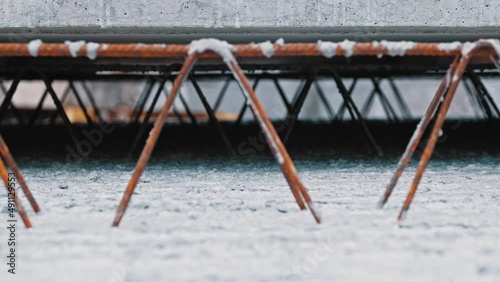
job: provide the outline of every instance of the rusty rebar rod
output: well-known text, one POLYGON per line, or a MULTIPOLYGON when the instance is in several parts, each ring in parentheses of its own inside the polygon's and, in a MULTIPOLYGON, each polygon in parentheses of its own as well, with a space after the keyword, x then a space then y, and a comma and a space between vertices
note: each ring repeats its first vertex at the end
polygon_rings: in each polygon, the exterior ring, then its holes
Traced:
POLYGON ((407 166, 414 152, 417 148, 426 129, 434 116, 440 102, 445 92, 449 87, 459 61, 460 56, 456 56, 454 60, 447 72, 445 77, 439 86, 429 106, 413 134, 407 146, 398 163, 396 171, 387 186, 383 196, 379 203, 379 207, 383 207, 388 200, 404 170, 407 166))
POLYGON ((317 223, 321 222, 319 213, 317 212, 307 191, 300 180, 297 175, 296 169, 286 149, 281 140, 254 91, 248 79, 234 59, 227 63, 231 70, 243 89, 245 94, 249 100, 251 109, 252 109, 276 160, 280 165, 284 175, 300 208, 303 209, 300 197, 301 196, 307 205, 317 223), (297 189, 300 195, 297 195, 297 189))
MULTIPOLYGON (((131 44, 99 44, 96 50, 89 50, 99 58, 184 58, 188 55, 190 44, 143 44, 133 43, 131 44)), ((391 55, 390 46, 377 42, 364 43, 354 42, 352 48, 346 49, 340 43, 334 52, 335 56, 378 56, 391 55)), ((405 53, 406 56, 455 56, 461 52, 462 48, 462 44, 458 44, 452 48, 444 48, 440 47, 439 43, 414 43, 412 47, 407 49, 405 53)), ((273 56, 322 56, 323 54, 317 43, 289 43, 281 45, 279 44, 274 44, 274 49, 273 56)), ((72 51, 69 45, 62 43, 42 43, 36 50, 37 57, 73 57, 72 51)), ((28 43, 0 43, 0 57, 27 57, 31 56, 29 45, 28 43)), ((232 46, 232 52, 235 57, 247 58, 254 57, 266 57, 258 44, 237 44, 232 46)), ((87 57, 89 53, 88 45, 84 44, 74 55, 77 57, 87 57)), ((477 55, 486 56, 491 56, 495 55, 495 50, 478 50, 477 55)), ((216 58, 219 56, 215 52, 209 51, 200 55, 200 58, 216 58)))
POLYGON ((21 172, 18 168, 11 154, 10 153, 9 149, 2 136, 0 134, 0 153, 7 165, 15 174, 17 179, 20 186, 35 212, 38 213, 40 209, 30 190, 27 185, 21 172))
POLYGON ((428 142, 423 152, 413 181, 405 201, 398 217, 398 221, 402 220, 409 209, 420 181, 433 152, 439 136, 440 131, 444 123, 447 113, 452 101, 457 88, 462 78, 464 72, 470 60, 470 52, 474 52, 479 47, 475 45, 469 53, 463 54, 460 58, 456 71, 453 76, 452 81, 445 96, 438 114, 428 142))
MULTIPOLYGON (((181 125, 188 124, 184 119, 184 118, 177 108, 175 104, 175 102, 172 106, 172 110, 174 114, 177 118, 177 119, 181 125)), ((165 96, 165 98, 168 98, 168 91, 165 86, 162 91, 165 96)), ((180 92, 178 96, 181 97, 181 96, 180 92)))
MULTIPOLYGON (((26 212, 19 199, 18 195, 15 191, 13 192, 9 190, 10 185, 9 184, 9 179, 7 170, 3 161, 1 157, 0 158, 0 175, 4 183, 7 190, 8 195, 12 193, 13 195, 14 202, 16 209, 20 216, 26 227, 31 229, 32 225, 28 216, 26 212)), ((15 190, 15 187, 10 188, 15 190)))
MULTIPOLYGON (((304 200, 317 223, 321 222, 319 215, 314 207, 311 199, 307 191, 299 179, 294 165, 269 118, 267 116, 248 79, 236 62, 232 56, 228 58, 230 52, 224 53, 220 49, 218 55, 222 57, 229 68, 240 85, 250 106, 256 117, 267 141, 276 160, 280 165, 296 201, 301 209, 305 209, 304 200)), ((191 69, 199 57, 208 50, 217 51, 206 47, 207 50, 195 50, 189 54, 186 60, 174 82, 170 93, 148 138, 126 190, 117 210, 116 216, 112 226, 118 226, 127 208, 134 190, 157 141, 170 108, 180 87, 185 80, 191 69)))
MULTIPOLYGON (((235 122, 235 124, 240 125, 242 122, 247 109, 249 106, 247 102, 248 100, 248 96, 247 98, 243 92, 243 97, 244 99, 243 104, 239 112, 238 117, 235 122)), ((256 91, 259 84, 261 78, 257 78, 253 81, 252 88, 255 92, 256 91)), ((244 91, 241 87, 240 85, 240 89, 243 91, 244 91)))
POLYGON ((186 60, 174 82, 169 95, 150 133, 133 173, 122 199, 117 210, 115 218, 112 225, 114 227, 118 226, 128 206, 128 204, 139 179, 142 174, 154 148, 161 132, 169 111, 179 90, 180 87, 186 78, 198 57, 197 52, 188 56, 186 60))

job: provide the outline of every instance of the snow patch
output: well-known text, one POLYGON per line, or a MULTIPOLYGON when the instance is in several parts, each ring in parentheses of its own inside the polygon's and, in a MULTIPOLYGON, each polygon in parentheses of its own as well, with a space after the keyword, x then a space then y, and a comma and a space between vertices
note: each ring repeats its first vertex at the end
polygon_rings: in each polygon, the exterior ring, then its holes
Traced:
POLYGON ((212 51, 220 55, 224 61, 229 64, 231 62, 235 61, 234 57, 232 53, 233 45, 229 44, 228 42, 219 40, 214 38, 207 38, 203 39, 195 40, 191 42, 190 47, 188 53, 190 55, 194 53, 203 53, 206 51, 212 51))
POLYGON ((486 42, 491 44, 495 51, 498 56, 500 56, 500 40, 496 39, 482 39, 478 41, 481 42, 486 42))
POLYGON ((477 43, 473 42, 466 42, 464 43, 463 43, 461 52, 462 54, 462 56, 467 56, 477 45, 477 43))
MULTIPOLYGON (((447 71, 445 79, 446 79, 445 86, 446 84, 445 89, 448 89, 451 83, 451 72, 449 71, 447 71)), ((443 97, 442 95, 441 100, 443 97)))
POLYGON ((500 56, 500 40, 498 39, 488 39, 486 40, 480 40, 480 42, 485 42, 483 41, 490 43, 493 47, 495 50, 498 56, 499 54, 500 56))
POLYGON ((76 42, 69 41, 65 41, 65 44, 68 48, 72 56, 73 57, 77 57, 79 50, 84 46, 86 42, 82 40, 80 41, 74 41, 76 42))
MULTIPOLYGON (((376 41, 372 41, 372 45, 376 48, 380 45, 380 42, 376 41)), ((379 59, 383 57, 383 54, 377 54, 377 58, 379 58, 379 59)))
POLYGON ((333 42, 324 42, 320 40, 318 40, 317 47, 325 57, 330 58, 331 58, 336 55, 338 44, 333 42))
POLYGON ((351 41, 350 41, 346 39, 347 40, 345 40, 338 44, 344 51, 345 57, 349 57, 353 55, 354 51, 354 47, 356 43, 357 42, 351 41))
POLYGON ((258 44, 259 45, 264 56, 268 57, 266 58, 270 58, 273 56, 274 52, 274 47, 272 43, 269 40, 258 44))
POLYGON ((451 52, 449 51, 454 51, 458 49, 462 46, 462 43, 458 41, 454 41, 454 42, 443 43, 439 43, 437 46, 440 51, 451 52))
POLYGON ((403 56, 406 54, 407 50, 411 49, 416 45, 414 42, 410 41, 406 41, 392 42, 384 40, 377 44, 379 44, 386 48, 389 56, 403 56))
POLYGON ((30 55, 34 57, 36 57, 38 56, 38 52, 40 47, 43 42, 42 40, 38 39, 34 40, 33 40, 28 43, 28 50, 30 55))
MULTIPOLYGON (((424 121, 424 117, 422 117, 422 118, 418 124, 417 123, 416 129, 413 133, 407 145, 406 150, 407 151, 411 152, 411 151, 410 149, 422 129, 422 128, 424 121)), ((405 160, 402 156, 398 163, 398 165, 400 168, 403 164, 403 163, 405 160)), ((411 153, 410 154, 409 156, 411 157, 411 153)))
MULTIPOLYGON (((496 39, 487 39, 485 40, 483 39, 478 41, 482 42, 486 42, 491 44, 495 51, 497 55, 497 57, 500 57, 500 40, 496 39)), ((496 70, 500 72, 500 63, 499 65, 500 60, 496 59, 494 56, 490 56, 490 59, 495 66, 496 70)))
POLYGON ((87 57, 92 60, 93 60, 97 58, 97 52, 100 45, 100 44, 92 42, 90 42, 86 44, 87 53, 87 57))
POLYGON ((281 45, 281 46, 285 44, 285 42, 283 38, 280 38, 276 40, 275 44, 280 45, 281 45))

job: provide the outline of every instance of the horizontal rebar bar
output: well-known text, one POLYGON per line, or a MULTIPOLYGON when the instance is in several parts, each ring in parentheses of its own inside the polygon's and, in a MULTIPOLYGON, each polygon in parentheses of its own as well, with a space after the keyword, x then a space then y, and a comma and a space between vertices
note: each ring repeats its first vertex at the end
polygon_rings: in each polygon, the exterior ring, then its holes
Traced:
MULTIPOLYGON (((112 58, 183 58, 187 56, 190 46, 189 44, 145 44, 141 43, 129 44, 101 44, 81 42, 80 46, 62 43, 41 43, 37 44, 23 43, 0 43, 0 57, 26 57, 30 56, 45 57, 86 57, 93 58, 97 57, 112 58)), ((336 56, 392 56, 396 55, 415 56, 455 56, 461 52, 463 47, 473 43, 453 44, 443 45, 443 43, 415 43, 405 46, 397 42, 381 43, 377 42, 363 43, 350 42, 346 44, 332 42, 329 49, 336 56)), ((272 56, 323 56, 319 43, 288 43, 286 44, 274 44, 272 56)), ((232 52, 235 57, 267 57, 258 43, 232 45, 232 52)), ((491 56, 496 54, 494 48, 489 48, 492 42, 484 39, 475 43, 490 43, 476 52, 476 56, 491 56)), ((199 58, 218 58, 214 52, 206 52, 199 58)))

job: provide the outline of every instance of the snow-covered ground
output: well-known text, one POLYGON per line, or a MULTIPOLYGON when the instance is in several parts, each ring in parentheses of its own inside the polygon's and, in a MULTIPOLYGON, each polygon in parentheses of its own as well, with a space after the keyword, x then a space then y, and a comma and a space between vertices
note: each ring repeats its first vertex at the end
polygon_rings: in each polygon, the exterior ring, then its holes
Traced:
MULTIPOLYGON (((396 222, 396 217, 415 170, 415 164, 406 172, 386 208, 380 211, 376 205, 397 162, 397 156, 377 159, 300 156, 296 162, 299 173, 322 214, 324 223, 317 225, 309 213, 299 211, 277 165, 267 158, 250 161, 178 156, 157 158, 147 167, 120 227, 110 228, 118 204, 135 163, 114 160, 88 161, 79 165, 69 165, 45 159, 17 159, 30 187, 43 210, 38 216, 30 213, 34 226, 32 230, 18 228, 17 275, 8 274, 6 265, 7 229, 0 227, 0 281, 65 281, 115 281, 429 281, 456 282, 469 281, 500 281, 500 156, 475 156, 432 159, 407 218, 401 225, 396 222)), ((2 226, 7 224, 7 214, 4 202, 0 204, 2 226)))

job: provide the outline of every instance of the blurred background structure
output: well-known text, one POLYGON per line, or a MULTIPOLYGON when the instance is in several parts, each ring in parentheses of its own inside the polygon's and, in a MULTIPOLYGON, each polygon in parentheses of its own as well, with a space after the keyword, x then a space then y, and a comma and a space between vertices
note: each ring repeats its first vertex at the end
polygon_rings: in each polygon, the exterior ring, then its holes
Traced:
MULTIPOLYGON (((304 1, 225 1, 125 1, 32 1, 24 2, 3 0, 0 8, 3 16, 0 20, 0 41, 7 43, 26 43, 41 40, 46 43, 72 42, 170 44, 186 44, 196 39, 210 37, 226 40, 230 43, 294 42, 341 41, 371 42, 375 41, 460 42, 472 41, 482 38, 497 38, 500 24, 500 4, 495 1, 428 0, 420 1, 304 1)), ((0 70, 2 99, 12 92, 12 100, 4 99, 0 114, 1 125, 15 125, 30 130, 34 127, 57 125, 91 125, 99 121, 111 121, 124 126, 148 127, 155 120, 182 60, 106 58, 69 58, 1 57, 0 70), (52 86, 65 112, 58 111, 42 77, 52 86), (17 88, 12 86, 15 79, 20 79, 17 88)), ((412 127, 425 111, 453 57, 427 57, 385 56, 380 58, 367 57, 345 58, 264 58, 246 59, 240 62, 251 79, 270 117, 275 121, 290 119, 291 114, 297 113, 299 122, 328 125, 349 124, 351 117, 333 80, 323 73, 312 74, 317 65, 327 65, 335 68, 349 89, 355 105, 368 123, 375 121, 396 125, 407 124, 412 127)), ((223 130, 235 125, 253 124, 254 119, 242 93, 221 62, 212 62, 196 68, 191 79, 183 86, 168 122, 187 127, 221 122, 223 130)), ((471 66, 458 90, 448 117, 465 121, 496 123, 500 118, 496 102, 500 101, 498 71, 493 63, 488 62, 477 66, 471 66)), ((74 133, 73 140, 80 138, 74 133)))

